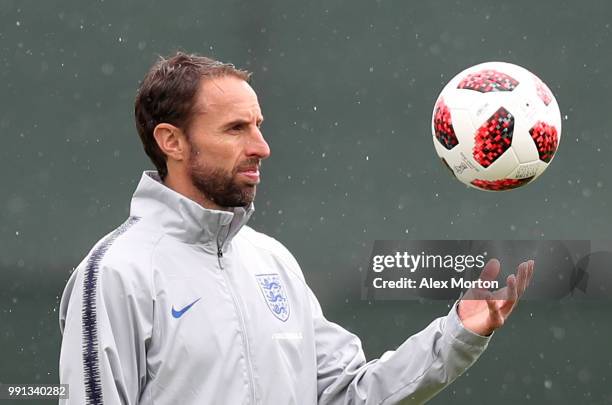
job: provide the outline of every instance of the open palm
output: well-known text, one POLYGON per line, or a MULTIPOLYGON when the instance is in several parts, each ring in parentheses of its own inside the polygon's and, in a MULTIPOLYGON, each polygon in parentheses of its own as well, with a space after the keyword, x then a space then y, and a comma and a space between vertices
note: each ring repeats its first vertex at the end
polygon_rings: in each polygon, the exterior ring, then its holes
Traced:
MULTIPOLYGON (((485 289, 474 288, 470 289, 464 294, 459 303, 458 310, 459 317, 465 327, 473 332, 484 336, 489 335, 496 329, 502 326, 515 307, 518 301, 531 281, 534 269, 534 261, 530 260, 519 264, 516 274, 512 274, 506 278, 506 286, 494 291, 489 291, 485 289)), ((496 259, 491 259, 485 266, 480 276, 480 280, 491 281, 496 279, 500 271, 500 262, 496 259)))

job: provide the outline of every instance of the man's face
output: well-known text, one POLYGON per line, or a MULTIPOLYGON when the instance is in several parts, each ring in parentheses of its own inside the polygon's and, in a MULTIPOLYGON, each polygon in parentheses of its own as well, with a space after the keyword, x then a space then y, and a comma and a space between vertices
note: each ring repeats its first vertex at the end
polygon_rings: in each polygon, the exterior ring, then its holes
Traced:
POLYGON ((187 136, 190 148, 190 154, 187 164, 188 174, 194 186, 208 199, 216 205, 222 207, 230 207, 247 206, 253 201, 256 193, 256 186, 260 180, 259 168, 261 161, 270 155, 270 150, 259 129, 263 119, 256 94, 248 83, 234 76, 225 76, 205 80, 201 83, 194 115, 187 136))

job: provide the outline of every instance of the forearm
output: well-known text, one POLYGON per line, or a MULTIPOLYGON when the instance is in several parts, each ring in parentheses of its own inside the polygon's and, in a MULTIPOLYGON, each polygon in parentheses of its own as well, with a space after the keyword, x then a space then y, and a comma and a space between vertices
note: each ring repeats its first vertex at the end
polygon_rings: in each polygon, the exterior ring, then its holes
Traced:
POLYGON ((480 355, 486 348, 490 338, 477 335, 463 328, 454 305, 448 316, 435 320, 424 330, 410 337, 395 351, 385 353, 381 358, 365 364, 359 364, 359 356, 355 357, 356 361, 349 363, 337 381, 326 390, 320 398, 319 404, 393 404, 405 398, 411 399, 413 403, 422 403, 431 398, 453 381, 475 362, 480 355))

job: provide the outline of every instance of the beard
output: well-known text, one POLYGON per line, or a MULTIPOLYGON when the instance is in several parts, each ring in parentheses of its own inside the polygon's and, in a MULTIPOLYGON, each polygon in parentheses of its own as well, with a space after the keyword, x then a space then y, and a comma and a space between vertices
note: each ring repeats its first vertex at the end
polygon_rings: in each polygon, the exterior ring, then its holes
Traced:
POLYGON ((231 172, 220 168, 211 167, 201 162, 198 158, 199 152, 192 144, 189 165, 189 174, 192 184, 206 197, 214 203, 222 207, 245 207, 251 204, 254 200, 256 192, 256 186, 248 184, 242 185, 238 184, 236 180, 237 173, 244 167, 247 166, 259 165, 260 160, 256 158, 252 159, 248 159, 235 167, 231 172))

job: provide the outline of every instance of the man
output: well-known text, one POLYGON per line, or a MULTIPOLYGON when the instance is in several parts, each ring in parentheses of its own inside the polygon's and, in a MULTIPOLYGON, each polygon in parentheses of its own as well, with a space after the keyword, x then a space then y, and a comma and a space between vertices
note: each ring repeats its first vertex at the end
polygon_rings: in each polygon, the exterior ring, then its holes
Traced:
MULTIPOLYGON (((387 352, 379 359, 366 363, 359 339, 339 326, 326 320, 295 259, 281 243, 246 226, 252 211, 261 162, 271 154, 259 128, 263 119, 256 94, 247 82, 249 74, 230 65, 199 56, 180 53, 156 63, 146 75, 138 91, 135 106, 136 124, 145 149, 158 171, 144 173, 134 195, 128 220, 98 242, 72 275, 61 299, 60 322, 63 337, 60 360, 60 382, 69 384, 71 404, 392 404, 408 396, 417 404, 432 397, 469 367, 486 347, 492 332, 503 324, 532 275, 533 262, 524 263, 499 296, 487 296, 485 300, 462 300, 447 316, 438 319, 393 352, 387 352)), ((483 272, 483 278, 496 278, 500 263, 491 260, 483 272)))

